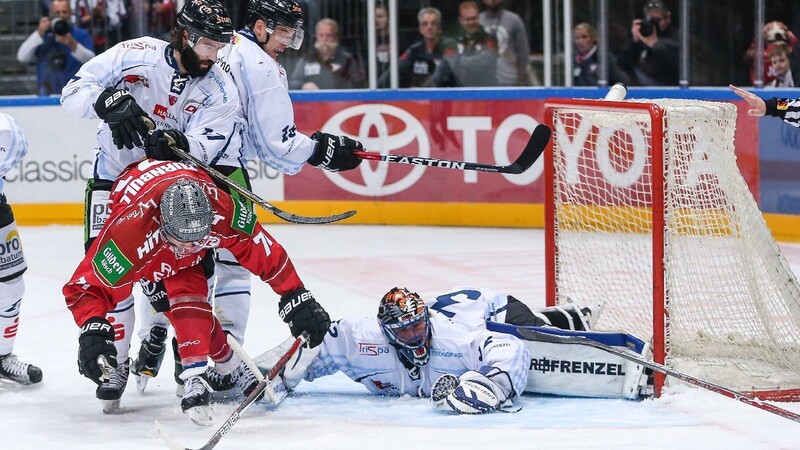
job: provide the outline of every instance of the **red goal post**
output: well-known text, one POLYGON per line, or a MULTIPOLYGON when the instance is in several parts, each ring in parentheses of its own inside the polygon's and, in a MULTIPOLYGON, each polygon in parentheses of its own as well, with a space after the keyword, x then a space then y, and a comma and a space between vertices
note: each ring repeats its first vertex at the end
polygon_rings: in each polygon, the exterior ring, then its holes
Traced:
MULTIPOLYGON (((764 221, 736 163, 733 138, 736 124, 736 107, 730 103, 689 100, 614 101, 553 98, 545 103, 545 121, 553 130, 552 143, 545 156, 546 272, 546 301, 549 306, 570 301, 583 305, 604 302, 606 307, 596 326, 600 330, 629 332, 651 341, 655 361, 764 399, 800 400, 800 287, 764 221)), ((656 394, 660 395, 664 377, 656 375, 656 394)))

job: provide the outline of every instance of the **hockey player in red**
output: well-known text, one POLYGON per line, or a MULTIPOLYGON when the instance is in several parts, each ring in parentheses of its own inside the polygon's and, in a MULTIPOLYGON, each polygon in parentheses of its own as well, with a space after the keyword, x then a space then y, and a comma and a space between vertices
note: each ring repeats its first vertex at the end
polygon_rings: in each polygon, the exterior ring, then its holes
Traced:
POLYGON ((110 198, 110 216, 70 280, 63 289, 67 305, 80 329, 78 366, 81 373, 98 384, 107 380, 109 371, 117 365, 113 327, 104 317, 115 305, 129 296, 134 285, 142 278, 151 282, 163 281, 169 304, 167 315, 175 330, 183 369, 184 391, 181 407, 197 424, 210 425, 213 420, 209 399, 209 388, 202 376, 210 356, 220 374, 231 374, 234 381, 245 392, 254 387, 255 378, 228 346, 219 321, 212 315, 203 263, 210 248, 227 248, 242 265, 265 281, 280 296, 279 313, 295 336, 306 330, 311 334, 311 346, 321 343, 330 323, 329 316, 304 286, 285 250, 257 221, 251 205, 220 190, 205 173, 186 163, 145 159, 122 173, 113 186, 110 198))

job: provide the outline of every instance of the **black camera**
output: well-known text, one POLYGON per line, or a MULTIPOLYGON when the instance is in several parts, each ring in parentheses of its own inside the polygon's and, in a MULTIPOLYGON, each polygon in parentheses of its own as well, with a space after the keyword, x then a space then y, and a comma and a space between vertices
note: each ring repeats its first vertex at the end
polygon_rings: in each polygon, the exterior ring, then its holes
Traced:
POLYGON ((647 17, 642 19, 640 23, 640 29, 639 31, 642 36, 647 37, 651 36, 655 32, 657 33, 659 29, 659 20, 655 18, 651 17, 647 17))
POLYGON ((70 27, 69 23, 65 20, 60 18, 52 18, 51 21, 51 30, 55 35, 63 36, 70 33, 70 27))

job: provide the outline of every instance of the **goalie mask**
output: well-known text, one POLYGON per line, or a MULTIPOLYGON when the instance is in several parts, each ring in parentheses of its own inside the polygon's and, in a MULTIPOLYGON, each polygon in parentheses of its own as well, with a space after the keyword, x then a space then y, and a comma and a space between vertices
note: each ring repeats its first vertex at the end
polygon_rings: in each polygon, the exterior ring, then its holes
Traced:
POLYGON ((406 289, 395 287, 384 295, 379 305, 377 317, 385 336, 403 358, 416 366, 422 366, 427 363, 430 355, 431 327, 428 308, 418 294, 410 292, 406 289))
POLYGON ((160 200, 161 232, 165 242, 169 243, 173 252, 180 257, 196 253, 205 248, 209 248, 218 245, 218 240, 210 236, 213 214, 210 202, 207 196, 196 182, 185 179, 180 179, 165 190, 160 200))

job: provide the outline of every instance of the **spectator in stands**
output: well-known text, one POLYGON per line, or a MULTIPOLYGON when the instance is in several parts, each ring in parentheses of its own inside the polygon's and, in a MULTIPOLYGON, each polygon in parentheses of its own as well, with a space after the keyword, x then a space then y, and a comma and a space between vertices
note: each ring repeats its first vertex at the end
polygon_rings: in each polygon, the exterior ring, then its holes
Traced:
POLYGON ((487 32, 496 36, 498 43, 497 81, 499 86, 527 86, 532 84, 531 79, 532 71, 529 62, 530 53, 528 39, 528 35, 523 22, 519 15, 505 9, 502 0, 483 0, 486 10, 480 13, 480 23, 487 32))
POLYGON ((650 1, 643 9, 644 19, 634 19, 631 26, 632 39, 624 46, 619 55, 619 66, 630 73, 631 80, 642 86, 677 86, 679 82, 679 31, 671 26, 671 11, 660 1, 650 1))
POLYGON ((339 46, 339 26, 335 20, 328 18, 323 18, 316 25, 316 33, 314 47, 295 67, 289 80, 290 89, 302 89, 306 90, 325 89, 349 89, 365 87, 365 79, 363 70, 354 56, 339 46))
POLYGON ((463 33, 456 38, 456 55, 447 55, 435 74, 435 85, 444 86, 446 80, 453 79, 455 86, 473 87, 480 86, 497 86, 496 72, 498 56, 498 48, 496 36, 488 34, 481 25, 479 19, 479 5, 471 0, 462 2, 459 6, 459 22, 463 33))
POLYGON ((122 23, 127 17, 127 11, 123 0, 70 0, 70 6, 73 13, 73 24, 88 31, 92 37, 95 53, 100 53, 122 40, 119 34, 122 23))
MULTIPOLYGON (((388 9, 385 4, 376 4, 375 9, 375 22, 376 44, 376 59, 377 69, 376 73, 379 78, 390 70, 390 38, 388 9)), ((365 62, 369 59, 364 58, 365 62)))
POLYGON ((71 9, 67 0, 52 0, 50 6, 50 16, 41 17, 37 28, 20 46, 17 53, 17 59, 23 63, 37 63, 37 83, 38 95, 48 95, 61 92, 62 88, 79 69, 81 65, 95 56, 91 37, 87 32, 70 24, 71 9))
POLYGON ((797 62, 792 57, 792 50, 783 42, 773 46, 770 52, 771 72, 775 78, 764 87, 773 88, 787 88, 800 87, 800 67, 797 62))
MULTIPOLYGON (((779 44, 785 44, 792 52, 789 60, 800 61, 800 40, 783 22, 777 21, 772 21, 764 25, 763 30, 764 54, 763 60, 764 68, 762 80, 765 86, 772 82, 775 78, 775 74, 772 70, 771 57, 770 55, 773 47, 779 44)), ((756 45, 755 38, 745 53, 743 59, 750 69, 750 79, 751 83, 755 83, 755 67, 756 45)))
POLYGON ((176 1, 172 0, 151 0, 144 5, 147 9, 147 31, 150 36, 163 40, 169 40, 168 32, 173 28, 176 21, 177 10, 176 1))
MULTIPOLYGON (((576 25, 573 29, 573 39, 575 50, 574 54, 573 75, 573 86, 598 86, 598 74, 599 62, 597 52, 598 33, 594 27, 586 22, 583 22, 576 25)), ((619 82, 628 84, 628 79, 619 69, 616 63, 616 57, 609 52, 607 55, 607 82, 609 86, 619 82)))
MULTIPOLYGON (((411 45, 400 57, 398 63, 399 86, 403 88, 412 87, 423 87, 446 86, 454 86, 452 78, 445 80, 435 80, 434 75, 438 67, 442 62, 445 55, 451 56, 456 54, 456 45, 455 40, 442 36, 441 13, 437 8, 427 7, 419 11, 417 18, 422 39, 411 45)), ((390 81, 386 72, 379 82, 379 87, 388 87, 390 81)))

